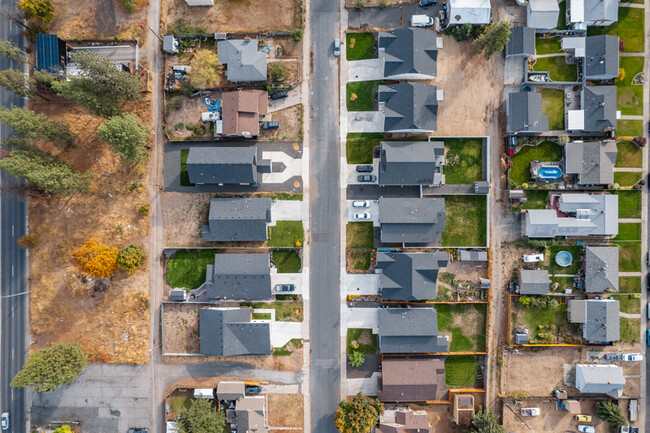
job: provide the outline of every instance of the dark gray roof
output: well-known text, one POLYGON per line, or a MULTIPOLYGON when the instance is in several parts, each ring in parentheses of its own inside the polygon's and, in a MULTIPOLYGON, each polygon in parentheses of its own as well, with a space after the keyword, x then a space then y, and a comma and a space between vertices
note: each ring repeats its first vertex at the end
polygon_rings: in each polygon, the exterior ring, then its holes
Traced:
POLYGON ((507 108, 508 122, 507 128, 509 133, 522 132, 545 132, 549 130, 549 121, 548 116, 542 113, 542 94, 534 91, 530 92, 516 92, 508 94, 508 106, 507 108))
POLYGON ((584 340, 596 343, 606 343, 620 340, 619 302, 611 299, 589 299, 587 300, 570 300, 568 303, 568 318, 570 322, 582 324, 582 336, 584 340))
POLYGON ((445 147, 443 142, 433 141, 420 141, 416 142, 380 142, 379 185, 439 185, 444 184, 444 176, 442 172, 442 166, 444 162, 445 147))
POLYGON ((521 294, 529 294, 536 295, 547 294, 549 291, 550 280, 548 270, 519 270, 519 289, 521 294))
POLYGON ((384 103, 383 110, 385 116, 384 125, 384 131, 389 132, 412 131, 427 131, 434 132, 437 128, 437 118, 438 106, 436 86, 428 84, 415 82, 404 82, 399 84, 379 86, 379 94, 378 99, 380 103, 384 103))
POLYGON ((215 254, 215 265, 207 265, 206 280, 206 289, 209 298, 214 299, 247 300, 266 300, 272 297, 270 271, 270 254, 215 254))
POLYGON ((271 198, 215 198, 210 200, 209 225, 203 227, 203 241, 267 241, 267 223, 271 222, 271 198))
POLYGON ((379 202, 379 220, 381 227, 381 241, 388 243, 434 243, 438 241, 439 235, 444 230, 446 217, 444 198, 381 198, 379 202))
POLYGON ((200 332, 200 353, 204 355, 225 356, 252 355, 269 355, 271 350, 270 337, 270 323, 251 323, 251 308, 218 308, 210 307, 201 309, 199 318, 200 332))
POLYGON ((565 144, 565 172, 568 174, 578 174, 578 184, 583 185, 591 184, 602 185, 608 185, 614 183, 614 171, 613 171, 617 156, 617 148, 615 140, 607 140, 603 141, 579 142, 573 142, 565 144))
POLYGON ((423 300, 436 298, 437 294, 436 286, 439 269, 447 266, 448 256, 446 252, 424 253, 392 253, 378 252, 376 269, 381 271, 380 279, 381 295, 382 299, 399 300, 423 300))
POLYGON ((458 250, 459 257, 459 261, 475 261, 484 262, 488 261, 488 256, 487 251, 481 250, 482 251, 470 250, 458 250))
POLYGON ((244 82, 265 81, 267 78, 267 57, 265 53, 258 51, 258 39, 244 40, 236 40, 230 39, 218 42, 217 50, 220 63, 226 65, 226 76, 229 81, 238 82, 244 82))
POLYGON ((586 246, 585 251, 585 288, 587 293, 602 293, 606 291, 619 291, 619 251, 617 246, 603 247, 586 246))
POLYGON ((583 86, 584 131, 591 132, 601 132, 616 129, 617 93, 616 86, 583 86))
POLYGON ((190 148, 187 160, 187 169, 190 182, 194 184, 241 184, 262 185, 262 180, 261 172, 266 171, 266 166, 270 165, 270 161, 262 159, 262 146, 250 146, 248 147, 194 147, 190 148))
POLYGON ((584 16, 585 22, 608 22, 610 23, 618 21, 618 12, 619 0, 584 0, 584 16))
POLYGON ((184 289, 182 288, 174 288, 169 291, 168 296, 170 301, 184 301, 186 298, 186 293, 184 289))
POLYGON ((590 36, 586 37, 585 55, 585 75, 587 79, 613 79, 619 75, 619 39, 617 36, 605 35, 598 35, 596 36, 590 36))
POLYGON ((448 352, 448 339, 438 336, 437 314, 434 308, 385 308, 378 311, 379 345, 381 353, 425 353, 448 352))
POLYGON ((506 56, 530 56, 535 55, 536 51, 535 36, 535 29, 528 27, 512 27, 509 41, 506 47, 506 56))
POLYGON ((623 368, 615 365, 589 364, 577 364, 575 374, 576 387, 581 393, 592 394, 606 394, 613 397, 620 397, 626 382, 623 372, 623 368))
POLYGON ((408 74, 420 74, 435 77, 437 73, 437 54, 436 33, 430 30, 419 28, 402 28, 391 31, 378 33, 379 58, 384 60, 384 79, 408 74))
POLYGON ((490 187, 490 183, 487 181, 475 181, 474 186, 474 193, 479 194, 489 194, 490 187))

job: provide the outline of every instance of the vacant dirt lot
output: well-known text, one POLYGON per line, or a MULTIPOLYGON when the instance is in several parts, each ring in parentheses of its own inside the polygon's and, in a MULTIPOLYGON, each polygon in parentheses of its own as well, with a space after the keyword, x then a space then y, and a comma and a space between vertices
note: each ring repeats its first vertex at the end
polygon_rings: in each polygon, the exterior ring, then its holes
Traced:
MULTIPOLYGON (((517 433, 530 433, 530 431, 541 432, 560 432, 577 431, 577 425, 580 423, 574 419, 574 416, 564 409, 556 410, 556 399, 523 399, 523 406, 514 406, 513 399, 508 398, 504 400, 503 411, 503 424, 506 428, 508 432, 517 433), (519 418, 521 407, 536 407, 540 409, 540 416, 519 418), (523 425, 522 420, 528 425, 523 425)), ((607 433, 609 430, 608 425, 597 417, 595 407, 596 401, 592 400, 581 400, 581 414, 592 416, 592 422, 582 424, 587 424, 595 427, 596 433, 607 433)))
POLYGON ((303 142, 303 107, 301 103, 297 105, 268 114, 264 120, 278 121, 280 126, 276 129, 266 130, 260 129, 259 141, 278 141, 299 142, 303 142))
POLYGON ((207 218, 211 193, 205 193, 187 194, 181 193, 165 192, 161 194, 161 200, 163 220, 163 243, 165 247, 182 247, 197 246, 202 244, 202 226, 207 224, 207 218))
POLYGON ((267 394, 267 400, 268 424, 272 427, 291 427, 293 432, 297 428, 304 429, 304 399, 302 394, 267 394))
MULTIPOLYGON (((435 433, 464 433, 470 427, 465 425, 458 425, 452 420, 453 414, 453 404, 420 405, 414 404, 408 404, 409 408, 416 410, 424 410, 428 413, 429 419, 435 433)), ((475 409, 484 404, 484 393, 473 393, 475 404, 475 409)))

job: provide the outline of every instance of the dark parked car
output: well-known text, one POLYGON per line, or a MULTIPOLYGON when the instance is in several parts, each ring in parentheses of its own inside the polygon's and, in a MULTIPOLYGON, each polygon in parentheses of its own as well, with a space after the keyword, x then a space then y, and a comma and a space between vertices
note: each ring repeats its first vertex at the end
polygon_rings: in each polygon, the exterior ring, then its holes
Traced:
POLYGON ((359 172, 372 172, 373 170, 373 166, 371 165, 359 165, 356 167, 356 171, 359 172))
POLYGON ((269 97, 271 100, 275 100, 285 98, 288 96, 288 92, 286 91, 280 91, 282 92, 278 92, 270 94, 269 97))
POLYGON ((649 329, 646 331, 647 333, 646 337, 647 341, 647 345, 650 346, 650 329, 649 329))
POLYGON ((275 292, 290 292, 295 291, 295 285, 293 284, 276 284, 274 288, 275 292))
POLYGON ((262 386, 258 385, 246 385, 245 389, 246 393, 253 394, 258 394, 262 392, 262 386))
POLYGON ((425 7, 429 6, 434 5, 437 3, 437 0, 420 0, 419 5, 421 7, 425 7))
POLYGON ((614 361, 620 361, 621 359, 621 354, 617 353, 609 353, 605 355, 605 359, 607 360, 614 361))
POLYGON ((268 129, 274 129, 279 127, 279 122, 277 121, 269 121, 263 123, 263 129, 267 130, 268 129))
POLYGON ((372 182, 376 181, 376 176, 372 175, 359 175, 357 178, 358 182, 372 182))

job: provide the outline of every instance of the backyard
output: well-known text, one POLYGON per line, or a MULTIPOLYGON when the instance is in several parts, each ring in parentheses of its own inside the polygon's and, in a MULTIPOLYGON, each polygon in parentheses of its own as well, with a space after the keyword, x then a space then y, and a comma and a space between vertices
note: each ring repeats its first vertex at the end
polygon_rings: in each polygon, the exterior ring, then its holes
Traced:
POLYGON ((567 306, 558 297, 540 296, 511 297, 512 320, 511 325, 511 332, 518 326, 525 325, 529 332, 529 340, 531 344, 541 344, 564 343, 576 342, 580 340, 580 336, 578 327, 569 323, 567 317, 567 306))
POLYGON ((637 137, 643 135, 643 121, 641 120, 618 119, 617 124, 616 135, 619 137, 637 137))
POLYGON ((542 95, 542 110, 544 114, 548 115, 549 119, 549 130, 564 130, 565 125, 564 106, 564 91, 561 89, 542 89, 541 93, 542 95))
POLYGON ((644 9, 624 7, 619 7, 618 21, 608 26, 589 26, 587 36, 604 34, 617 35, 624 43, 625 47, 623 51, 626 52, 644 53, 644 30, 645 26, 644 17, 644 9))
POLYGON ((300 272, 301 268, 301 259, 299 255, 294 251, 281 250, 283 251, 272 251, 272 259, 277 269, 278 273, 296 273, 300 272))
POLYGON ((614 183, 619 185, 619 187, 624 188, 629 188, 634 186, 642 177, 642 172, 614 172, 614 183))
POLYGON ((518 187, 524 184, 532 181, 530 174, 530 163, 533 161, 560 161, 563 156, 563 147, 556 144, 550 141, 545 141, 535 146, 523 146, 514 156, 509 159, 512 161, 512 166, 509 170, 509 179, 511 184, 518 187))
POLYGON ((375 110, 376 89, 380 85, 385 83, 379 79, 374 81, 349 82, 346 86, 346 91, 347 111, 371 111, 375 110))
POLYGON ((537 57, 533 67, 534 71, 548 71, 551 80, 558 82, 575 82, 577 79, 577 66, 574 64, 570 64, 566 63, 566 58, 563 54, 558 56, 544 57, 537 57))
POLYGON ((510 209, 511 212, 516 212, 525 209, 545 209, 549 202, 548 191, 539 190, 541 191, 528 190, 525 194, 526 199, 527 199, 526 203, 523 203, 512 205, 510 209))
POLYGON ((472 184, 476 181, 482 180, 482 159, 483 139, 479 138, 449 138, 443 140, 446 148, 446 164, 443 170, 445 177, 445 183, 449 185, 458 184, 472 184))
POLYGON ((444 196, 445 200, 446 216, 445 229, 442 234, 441 243, 444 246, 456 246, 460 247, 471 246, 487 246, 487 235, 486 231, 487 223, 487 200, 485 196, 473 195, 475 196, 458 196, 444 196))
POLYGON ((451 333, 450 352, 484 352, 486 349, 486 304, 437 304, 436 307, 439 333, 451 333))
POLYGON ((301 247, 304 243, 304 231, 302 221, 277 221, 275 226, 268 227, 268 246, 273 247, 301 247))
POLYGON ((380 133, 348 133, 346 143, 346 155, 348 164, 371 164, 373 161, 373 149, 375 146, 379 146, 380 141, 384 138, 384 134, 380 133))
POLYGON ((179 250, 175 252, 173 256, 168 259, 167 266, 166 280, 168 285, 174 288, 183 288, 187 291, 196 289, 206 282, 206 266, 215 262, 215 254, 221 253, 218 249, 206 249, 204 250, 179 250))
POLYGON ((539 37, 539 35, 536 39, 536 55, 549 54, 554 54, 562 52, 561 45, 561 38, 558 36, 547 38, 539 37))
POLYGON ((623 115, 643 115, 643 86, 641 82, 633 85, 633 80, 637 74, 643 72, 644 62, 644 57, 633 57, 621 56, 619 68, 623 70, 624 75, 623 79, 618 79, 616 83, 617 89, 617 108, 621 111, 623 115))
POLYGON ((642 168, 642 155, 643 153, 642 148, 639 147, 631 141, 618 141, 617 144, 618 153, 615 167, 619 167, 642 168))
POLYGON ((641 191, 635 190, 630 191, 616 191, 615 194, 619 197, 618 202, 619 214, 619 218, 641 218, 641 208, 642 202, 641 191))
POLYGON ((582 246, 561 246, 555 245, 550 248, 550 263, 548 268, 549 274, 566 274, 573 275, 577 273, 581 265, 581 260, 582 246), (555 262, 555 256, 561 251, 566 251, 570 253, 573 259, 572 263, 567 267, 562 267, 555 262))
POLYGON ((619 246, 619 272, 641 272, 641 242, 637 241, 618 241, 614 243, 619 246))
POLYGON ((445 360, 445 378, 446 384, 450 387, 472 387, 475 385, 478 368, 477 357, 474 355, 456 355, 454 356, 448 356, 445 360))
POLYGON ((346 59, 350 61, 367 59, 371 59, 376 57, 374 48, 375 36, 370 33, 350 33, 346 35, 346 59))

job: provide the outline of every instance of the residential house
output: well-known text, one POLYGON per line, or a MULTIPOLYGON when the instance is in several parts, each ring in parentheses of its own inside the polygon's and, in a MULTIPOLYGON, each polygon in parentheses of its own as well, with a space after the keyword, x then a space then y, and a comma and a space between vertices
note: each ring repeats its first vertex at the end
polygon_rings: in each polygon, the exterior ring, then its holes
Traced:
POLYGON ((620 340, 619 301, 611 299, 575 299, 568 301, 568 320, 572 323, 576 323, 582 325, 582 336, 585 341, 592 344, 606 344, 620 340))
POLYGON ((170 290, 169 289, 168 296, 169 300, 172 301, 180 302, 185 301, 187 293, 183 288, 175 288, 170 290))
POLYGON ((262 186, 262 173, 271 173, 271 160, 263 159, 262 146, 247 146, 245 147, 193 147, 189 149, 186 165, 190 183, 198 185, 207 184, 262 186))
POLYGON ((385 358, 382 362, 382 372, 378 379, 378 400, 384 403, 413 403, 437 400, 436 395, 439 375, 444 382, 444 361, 436 359, 395 359, 385 358))
POLYGON ((508 44, 506 46, 505 51, 506 57, 524 57, 526 58, 535 55, 536 51, 536 40, 535 29, 530 27, 512 27, 508 44))
POLYGON ((377 259, 376 272, 380 274, 381 299, 411 301, 433 299, 437 297, 437 279, 440 268, 446 267, 448 262, 448 254, 444 252, 420 253, 397 253, 377 252, 377 259))
POLYGON ((488 262, 488 256, 487 251, 483 250, 458 250, 458 260, 462 262, 488 262))
POLYGON ((452 420, 458 425, 464 425, 469 426, 471 423, 471 419, 474 413, 474 398, 472 395, 454 394, 453 412, 453 416, 452 420))
POLYGON ((580 98, 580 109, 576 110, 567 110, 567 130, 572 131, 597 132, 606 133, 615 130, 617 125, 617 90, 616 86, 583 86, 580 98))
POLYGON ((602 247, 596 246, 587 246, 585 249, 584 268, 585 274, 585 289, 587 293, 602 293, 608 291, 619 292, 619 248, 615 246, 606 246, 602 247))
POLYGON ((384 354, 390 353, 403 354, 419 354, 448 352, 449 346, 449 337, 438 336, 437 311, 433 308, 387 308, 378 310, 379 351, 384 354))
POLYGON ((208 225, 203 226, 202 235, 203 241, 215 241, 219 242, 238 241, 262 242, 267 240, 268 235, 267 224, 271 222, 271 199, 267 198, 213 198, 210 202, 208 225))
POLYGON ((185 0, 188 6, 213 6, 213 0, 185 0))
POLYGON ((576 387, 582 394, 605 394, 613 398, 621 397, 626 381, 623 372, 623 368, 612 364, 576 364, 575 369, 575 381, 576 387))
POLYGON ((474 184, 474 194, 489 194, 490 186, 490 182, 488 181, 483 180, 481 181, 475 181, 474 184))
POLYGON ((379 111, 384 113, 384 132, 396 133, 421 132, 433 132, 437 130, 438 95, 436 86, 418 82, 403 82, 398 84, 388 85, 379 85, 378 90, 379 111))
POLYGON ((507 130, 509 134, 527 133, 536 134, 549 131, 549 116, 542 113, 542 94, 534 91, 531 92, 514 92, 509 94, 506 109, 508 121, 507 126, 507 130))
POLYGON ((271 355, 270 335, 270 324, 266 322, 252 322, 251 308, 225 308, 207 307, 200 309, 199 316, 200 351, 201 355, 226 356, 271 355))
POLYGON ((217 49, 219 60, 226 68, 226 76, 229 81, 238 83, 267 81, 267 54, 258 50, 258 39, 230 39, 220 41, 217 43, 217 49))
POLYGON ((231 300, 269 300, 272 296, 270 269, 270 254, 215 254, 215 263, 207 265, 205 288, 210 299, 231 300))
POLYGON ((566 52, 567 56, 571 57, 580 58, 584 59, 586 54, 586 37, 582 36, 569 36, 565 37, 562 37, 561 44, 562 50, 566 52))
POLYGON ((437 61, 438 51, 435 32, 421 28, 406 27, 390 31, 379 31, 378 36, 378 56, 383 66, 383 79, 398 80, 431 80, 437 76, 437 61))
POLYGON ((559 5, 557 0, 529 0, 527 7, 527 27, 528 27, 538 30, 549 30, 557 27, 560 10, 559 5))
POLYGON ((527 211, 524 216, 523 229, 524 235, 530 238, 577 237, 593 236, 608 237, 615 237, 618 233, 618 196, 606 194, 577 194, 566 193, 552 196, 557 209, 532 209, 527 211))
POLYGON ((380 149, 379 174, 378 179, 379 185, 388 186, 440 186, 445 184, 443 169, 445 162, 445 147, 443 142, 437 141, 419 141, 415 142, 380 142, 380 149))
POLYGON ((404 408, 385 410, 379 420, 379 427, 375 429, 375 433, 434 433, 429 421, 427 412, 422 410, 416 411, 404 408))
POLYGON ((449 25, 464 24, 490 24, 491 9, 490 0, 449 0, 447 4, 448 8, 449 25))
POLYGON ((39 34, 36 35, 36 70, 43 71, 62 77, 64 76, 68 60, 68 47, 67 43, 54 34, 39 34))
POLYGON ((580 141, 567 143, 564 147, 564 170, 566 174, 576 175, 578 185, 600 185, 607 187, 614 182, 614 166, 616 162, 618 152, 615 140, 606 140, 604 141, 592 141, 586 142, 580 141))
POLYGON ((612 80, 619 76, 619 37, 610 35, 599 35, 595 36, 589 36, 585 38, 585 50, 584 75, 587 80, 612 80))
POLYGON ((225 136, 240 136, 248 138, 257 136, 259 133, 259 124, 261 120, 268 112, 268 95, 266 91, 258 90, 245 90, 240 89, 222 93, 222 134, 225 136))
POLYGON ((235 431, 243 433, 266 433, 270 430, 266 424, 265 411, 265 396, 245 396, 247 397, 238 398, 235 403, 235 409, 226 409, 226 422, 231 425, 230 431, 235 431))
POLYGON ((519 271, 518 281, 519 287, 519 293, 523 295, 543 295, 549 293, 550 280, 548 270, 529 270, 523 269, 519 271))
POLYGON ((568 0, 567 15, 568 20, 567 24, 576 29, 584 30, 589 26, 606 26, 610 25, 618 20, 618 12, 619 0, 568 0))
POLYGON ((238 381, 222 381, 217 384, 217 399, 225 401, 234 401, 240 398, 245 398, 245 383, 238 381))
POLYGON ((381 229, 381 242, 386 243, 411 244, 429 244, 439 242, 440 236, 444 230, 446 215, 444 198, 381 198, 379 202, 379 221, 381 229))

